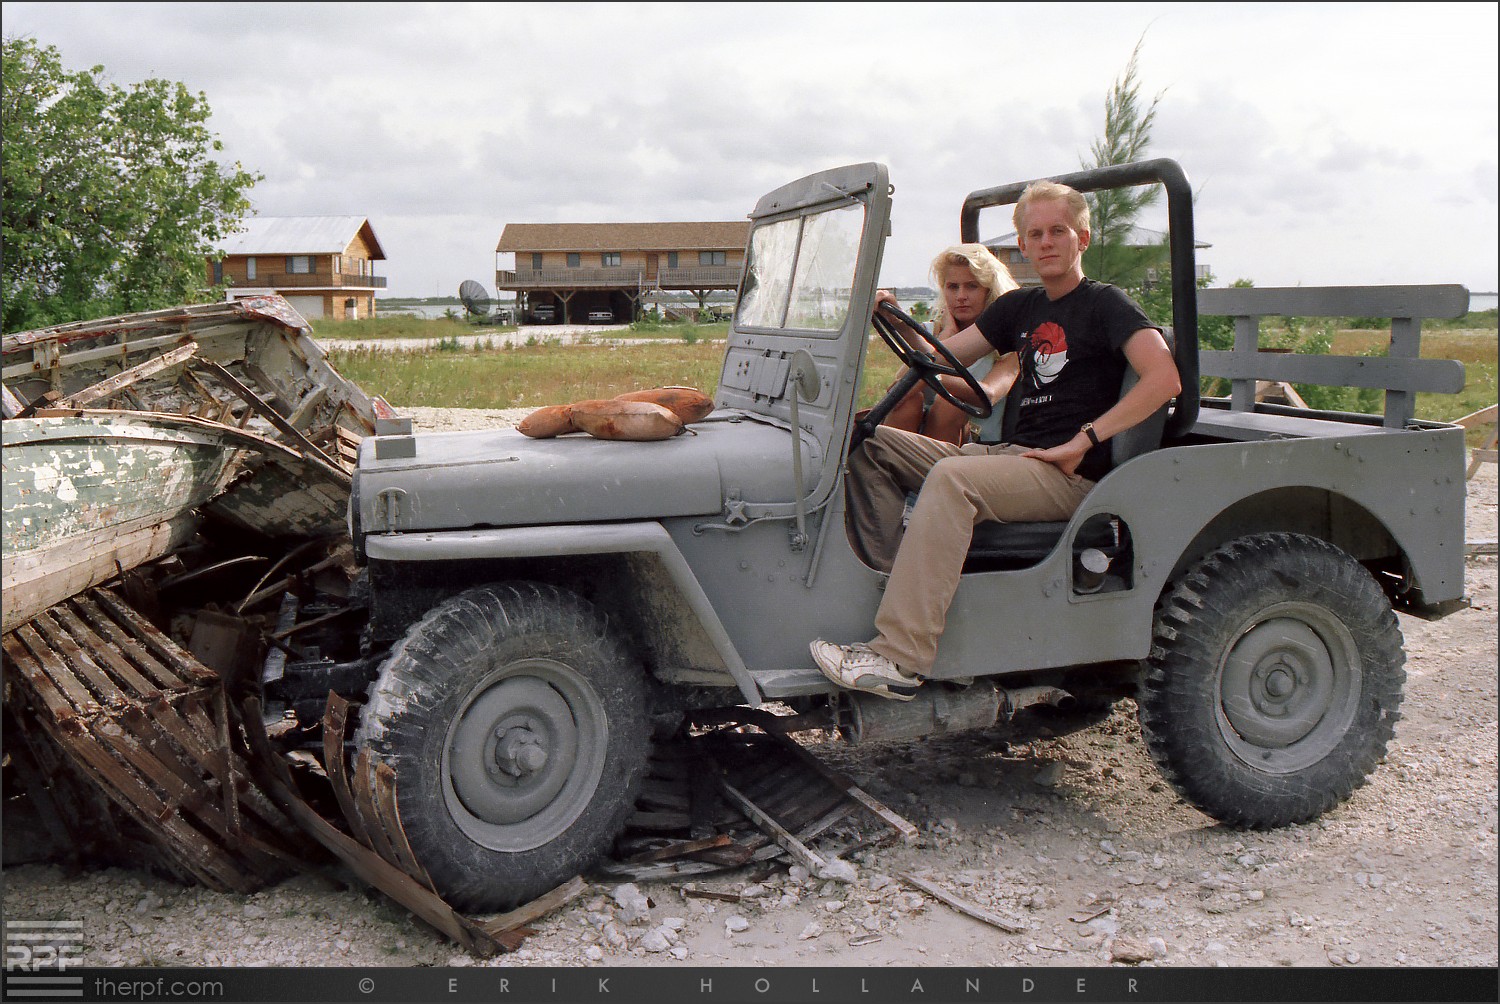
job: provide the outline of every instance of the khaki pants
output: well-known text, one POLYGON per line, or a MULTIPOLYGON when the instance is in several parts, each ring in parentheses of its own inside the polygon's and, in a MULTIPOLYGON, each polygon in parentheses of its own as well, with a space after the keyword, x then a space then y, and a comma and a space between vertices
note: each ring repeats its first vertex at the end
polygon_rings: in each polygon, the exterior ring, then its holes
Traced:
POLYGON ((874 622, 878 633, 869 646, 908 672, 925 676, 930 670, 976 523, 990 521, 1019 522, 1068 520, 1095 483, 1076 475, 1065 475, 1052 464, 1020 457, 1024 446, 971 444, 961 447, 881 426, 850 456, 846 486, 852 543, 863 562, 891 574, 874 622), (907 493, 921 488, 907 531, 902 535, 900 521, 907 493))

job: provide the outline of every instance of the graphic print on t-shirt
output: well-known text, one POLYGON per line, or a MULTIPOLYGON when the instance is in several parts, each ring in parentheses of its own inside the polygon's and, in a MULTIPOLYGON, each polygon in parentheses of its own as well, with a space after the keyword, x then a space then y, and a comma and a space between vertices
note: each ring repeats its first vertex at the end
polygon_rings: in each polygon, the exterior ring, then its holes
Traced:
POLYGON ((1067 364, 1068 349, 1065 331, 1059 324, 1049 321, 1037 326, 1028 336, 1028 349, 1026 353, 1026 369, 1030 372, 1032 385, 1039 388, 1055 379, 1067 364))

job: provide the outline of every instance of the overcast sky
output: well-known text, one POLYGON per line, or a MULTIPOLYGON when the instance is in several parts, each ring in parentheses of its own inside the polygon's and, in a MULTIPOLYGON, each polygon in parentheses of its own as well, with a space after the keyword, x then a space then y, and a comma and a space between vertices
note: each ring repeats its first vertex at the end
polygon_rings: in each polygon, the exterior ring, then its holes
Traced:
MULTIPOLYGON (((960 202, 972 190, 1076 170, 1102 129, 1104 97, 1144 33, 1140 70, 1143 97, 1162 95, 1151 154, 1176 158, 1197 190, 1197 235, 1214 246, 1199 255, 1223 284, 1244 277, 1262 285, 1462 282, 1475 292, 1500 289, 1497 279, 1497 36, 1497 4, 922 3, 816 4, 257 4, 3 3, 4 33, 57 46, 70 69, 101 64, 120 85, 156 75, 205 93, 228 158, 266 176, 251 194, 260 215, 367 215, 387 254, 388 296, 452 295, 468 277, 493 286, 497 237, 507 222, 742 220, 761 193, 815 170, 872 159, 888 164, 896 195, 882 278, 886 285, 922 285, 931 255, 957 238, 960 202)), ((982 237, 1011 229, 986 214, 982 237)))

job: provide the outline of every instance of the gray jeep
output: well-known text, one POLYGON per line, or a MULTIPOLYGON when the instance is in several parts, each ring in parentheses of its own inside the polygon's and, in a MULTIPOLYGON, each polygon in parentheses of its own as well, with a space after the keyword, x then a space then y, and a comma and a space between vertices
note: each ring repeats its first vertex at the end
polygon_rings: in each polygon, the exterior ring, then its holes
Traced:
MULTIPOLYGON (((496 910, 530 899, 592 864, 618 835, 638 793, 654 737, 673 731, 688 710, 778 701, 858 742, 987 727, 1034 702, 1098 702, 1131 693, 1150 752, 1171 785, 1206 814, 1237 826, 1274 827, 1312 819, 1346 799, 1378 764, 1399 717, 1405 658, 1394 608, 1434 617, 1463 604, 1464 438, 1458 427, 1412 420, 1414 393, 1461 389, 1461 365, 1416 359, 1419 318, 1462 314, 1468 302, 1462 287, 1196 290, 1191 192, 1177 164, 1164 160, 1058 177, 1081 191, 1160 183, 1169 197, 1175 349, 1185 392, 1156 422, 1115 443, 1117 464, 1067 523, 981 526, 947 623, 932 680, 906 705, 834 689, 811 664, 810 639, 868 639, 884 578, 857 558, 845 531, 844 459, 911 384, 955 369, 936 348, 887 323, 879 331, 910 372, 867 416, 855 416, 892 191, 883 165, 861 164, 816 174, 767 193, 758 203, 712 416, 670 441, 530 440, 511 430, 373 437, 362 445, 350 511, 352 541, 369 574, 370 620, 364 644, 377 668, 354 744, 395 773, 401 821, 414 853, 439 890, 459 909, 496 910), (1256 352, 1259 317, 1281 313, 1393 317, 1390 358, 1299 357, 1256 352), (1256 378, 1384 388, 1385 415, 1322 413, 1255 402, 1256 378), (1238 318, 1233 352, 1198 352, 1197 309, 1238 318), (1233 385, 1227 399, 1198 399, 1200 364, 1233 385)), ((971 194, 961 213, 962 239, 977 240, 979 211, 1017 202, 1024 182, 971 194)))

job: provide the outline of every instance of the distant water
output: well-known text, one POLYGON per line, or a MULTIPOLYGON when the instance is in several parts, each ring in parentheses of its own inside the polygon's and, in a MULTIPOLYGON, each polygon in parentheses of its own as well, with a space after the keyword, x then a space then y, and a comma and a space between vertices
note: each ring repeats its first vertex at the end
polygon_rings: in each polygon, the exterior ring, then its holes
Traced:
POLYGON ((1482 295, 1470 294, 1470 304, 1469 308, 1471 312, 1476 312, 1491 309, 1495 309, 1500 303, 1500 297, 1494 294, 1482 295))

